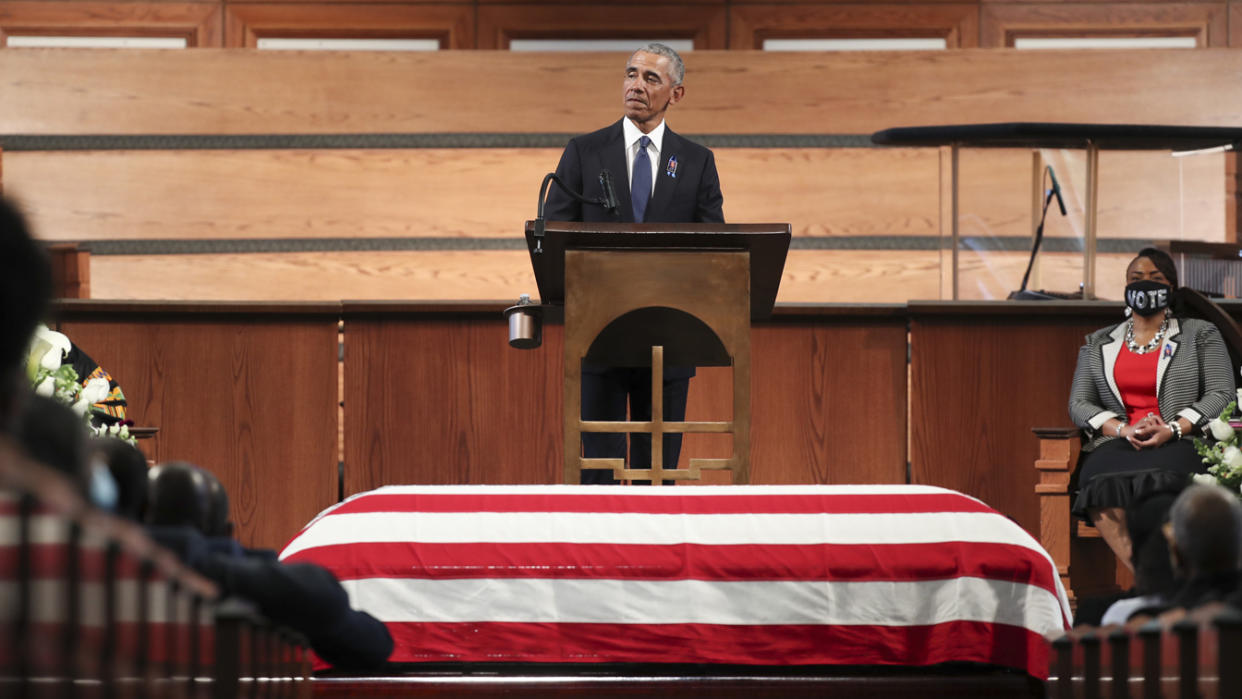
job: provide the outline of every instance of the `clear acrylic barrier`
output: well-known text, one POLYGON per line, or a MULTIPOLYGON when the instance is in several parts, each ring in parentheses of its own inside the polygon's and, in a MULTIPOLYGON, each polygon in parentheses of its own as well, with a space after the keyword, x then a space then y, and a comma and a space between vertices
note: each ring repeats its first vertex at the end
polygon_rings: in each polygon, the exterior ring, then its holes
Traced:
MULTIPOLYGON (((942 192, 941 241, 941 299, 953 299, 956 276, 957 298, 965 300, 1003 299, 1021 286, 1044 193, 1051 185, 1043 166, 1053 167, 1068 213, 1062 216, 1054 199, 1049 208, 1042 245, 1026 288, 1072 295, 1083 287, 1086 256, 1087 158, 1086 150, 961 149, 958 154, 958 211, 959 231, 955 269, 949 192, 942 192)), ((1095 297, 1119 300, 1122 294, 1125 267, 1138 250, 1157 241, 1197 241, 1221 243, 1226 241, 1226 156, 1220 152, 1176 158, 1166 151, 1104 151, 1099 154, 1097 242, 1094 259, 1095 297)), ((952 180, 942 176, 942 189, 952 180)), ((941 158, 951 157, 946 147, 941 158)))

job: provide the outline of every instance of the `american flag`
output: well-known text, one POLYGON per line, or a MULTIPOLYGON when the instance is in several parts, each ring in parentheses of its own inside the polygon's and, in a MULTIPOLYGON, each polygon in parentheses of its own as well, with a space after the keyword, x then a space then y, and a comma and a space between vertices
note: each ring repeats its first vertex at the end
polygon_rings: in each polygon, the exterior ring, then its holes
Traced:
POLYGON ((959 661, 999 664, 1046 678, 1049 652, 1043 635, 1070 627, 1070 605, 1050 557, 1025 530, 978 500, 952 491, 928 486, 717 486, 681 487, 570 486, 390 486, 354 496, 320 514, 286 545, 282 560, 318 562, 336 573, 355 606, 385 622, 397 643, 392 662, 656 663, 922 665, 959 661))

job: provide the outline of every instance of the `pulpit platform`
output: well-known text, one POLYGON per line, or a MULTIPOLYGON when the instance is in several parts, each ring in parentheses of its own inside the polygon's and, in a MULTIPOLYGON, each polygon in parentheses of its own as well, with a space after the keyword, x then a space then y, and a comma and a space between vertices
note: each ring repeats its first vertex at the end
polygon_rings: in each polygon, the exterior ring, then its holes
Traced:
POLYGON ((473 696, 530 691, 532 696, 643 693, 722 696, 771 692, 783 696, 855 683, 873 687, 873 696, 897 696, 940 686, 959 696, 988 696, 989 688, 1034 687, 1047 675, 1049 650, 1044 636, 1070 627, 1070 606, 1050 558, 1025 530, 975 498, 929 486, 389 486, 353 496, 317 516, 283 549, 282 560, 319 562, 340 577, 353 605, 385 621, 396 642, 391 675, 366 679, 323 676, 316 683, 316 694, 448 693, 473 696))

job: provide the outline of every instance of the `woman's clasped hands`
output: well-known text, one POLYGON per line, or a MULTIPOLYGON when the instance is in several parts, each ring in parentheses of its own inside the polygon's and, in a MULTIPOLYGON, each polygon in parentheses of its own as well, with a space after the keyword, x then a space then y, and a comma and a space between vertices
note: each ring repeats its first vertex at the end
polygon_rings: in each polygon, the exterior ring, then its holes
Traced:
POLYGON ((1172 431, 1160 416, 1149 412, 1145 417, 1132 425, 1128 425, 1122 429, 1122 434, 1133 447, 1137 450, 1157 447, 1169 441, 1173 436, 1172 431))

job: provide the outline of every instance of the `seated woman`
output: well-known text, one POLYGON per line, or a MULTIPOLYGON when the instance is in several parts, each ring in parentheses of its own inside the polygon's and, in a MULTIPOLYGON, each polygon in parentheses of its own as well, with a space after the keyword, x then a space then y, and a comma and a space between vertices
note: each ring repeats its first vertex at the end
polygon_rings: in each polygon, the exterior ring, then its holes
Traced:
POLYGON ((1084 430, 1086 456, 1079 475, 1079 492, 1071 511, 1093 523, 1120 560, 1131 567, 1131 543, 1126 529, 1125 508, 1143 495, 1159 491, 1182 489, 1191 474, 1207 470, 1188 438, 1218 415, 1235 396, 1235 382, 1227 349, 1218 329, 1208 321, 1176 316, 1178 277, 1172 258, 1160 250, 1145 247, 1127 267, 1125 292, 1128 320, 1089 334, 1079 354, 1068 407, 1072 420, 1084 430))

